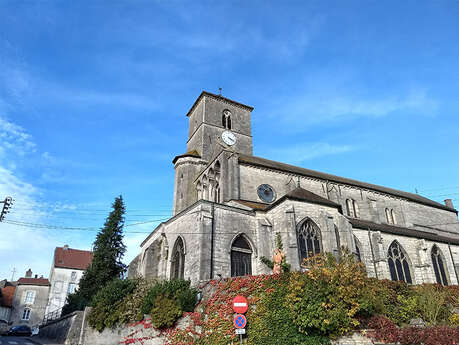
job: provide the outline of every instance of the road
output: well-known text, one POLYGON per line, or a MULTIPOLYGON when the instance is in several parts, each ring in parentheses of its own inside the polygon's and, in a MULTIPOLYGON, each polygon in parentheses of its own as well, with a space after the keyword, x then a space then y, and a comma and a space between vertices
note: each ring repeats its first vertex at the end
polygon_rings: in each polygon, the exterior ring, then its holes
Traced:
POLYGON ((9 336, 11 337, 0 336, 0 345, 37 345, 37 343, 35 342, 30 341, 30 338, 24 337, 26 338, 21 337, 17 337, 9 336))

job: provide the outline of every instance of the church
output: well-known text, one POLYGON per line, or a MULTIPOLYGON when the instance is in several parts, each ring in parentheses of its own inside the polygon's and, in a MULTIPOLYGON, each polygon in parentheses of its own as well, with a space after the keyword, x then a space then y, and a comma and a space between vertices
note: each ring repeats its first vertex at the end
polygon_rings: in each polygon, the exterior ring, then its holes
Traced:
POLYGON ((251 107, 218 95, 203 91, 187 113, 189 127, 186 153, 174 157, 175 180, 172 218, 158 225, 141 243, 141 252, 129 265, 128 276, 164 279, 185 278, 195 284, 204 280, 247 275, 265 274, 272 271, 259 259, 264 256, 271 259, 276 245, 276 237, 281 237, 286 258, 293 270, 300 270, 303 259, 319 253, 331 253, 339 258, 341 248, 346 247, 364 264, 369 275, 381 279, 403 280, 410 284, 437 283, 444 285, 458 284, 459 266, 459 231, 458 214, 449 198, 442 204, 419 195, 299 167, 254 156, 251 131, 251 107))

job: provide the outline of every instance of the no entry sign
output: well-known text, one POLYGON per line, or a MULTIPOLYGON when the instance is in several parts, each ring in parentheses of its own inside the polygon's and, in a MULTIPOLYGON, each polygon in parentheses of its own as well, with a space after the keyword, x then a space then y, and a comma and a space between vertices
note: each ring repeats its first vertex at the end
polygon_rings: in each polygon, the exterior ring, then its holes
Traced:
POLYGON ((247 312, 248 308, 248 301, 244 296, 240 295, 238 295, 233 299, 232 306, 234 312, 239 314, 243 314, 247 312))
POLYGON ((239 314, 235 316, 233 322, 235 327, 239 329, 244 328, 246 325, 246 317, 244 315, 240 314, 239 314))

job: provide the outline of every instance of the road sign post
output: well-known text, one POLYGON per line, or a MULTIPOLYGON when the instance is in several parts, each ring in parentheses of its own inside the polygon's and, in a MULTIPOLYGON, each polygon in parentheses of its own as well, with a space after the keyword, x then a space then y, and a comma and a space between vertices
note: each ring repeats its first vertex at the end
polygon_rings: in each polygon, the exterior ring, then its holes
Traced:
POLYGON ((246 318, 243 314, 247 312, 248 308, 248 301, 244 296, 240 295, 239 295, 234 298, 232 302, 232 306, 233 310, 236 314, 233 321, 234 325, 236 328, 236 334, 240 334, 240 344, 242 345, 243 334, 245 334, 245 327, 247 322, 246 318))

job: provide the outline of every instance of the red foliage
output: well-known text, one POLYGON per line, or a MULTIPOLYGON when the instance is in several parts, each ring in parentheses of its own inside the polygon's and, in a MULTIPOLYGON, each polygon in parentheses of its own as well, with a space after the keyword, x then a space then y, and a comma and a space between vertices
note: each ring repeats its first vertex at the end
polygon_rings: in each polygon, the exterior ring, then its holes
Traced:
POLYGON ((455 327, 439 326, 423 328, 411 327, 398 329, 392 321, 382 316, 375 316, 370 319, 367 325, 375 331, 367 333, 369 337, 377 341, 393 343, 398 343, 401 345, 459 345, 459 327, 455 327))

